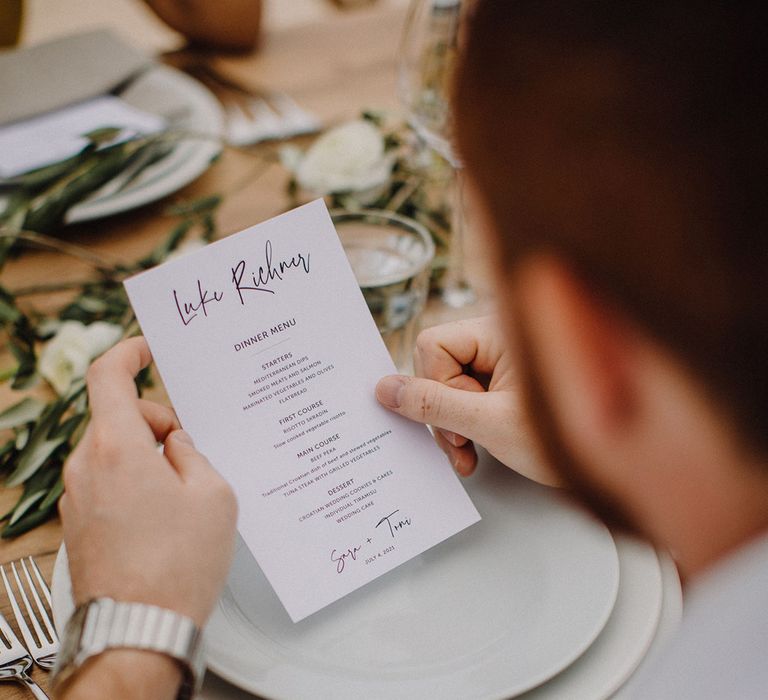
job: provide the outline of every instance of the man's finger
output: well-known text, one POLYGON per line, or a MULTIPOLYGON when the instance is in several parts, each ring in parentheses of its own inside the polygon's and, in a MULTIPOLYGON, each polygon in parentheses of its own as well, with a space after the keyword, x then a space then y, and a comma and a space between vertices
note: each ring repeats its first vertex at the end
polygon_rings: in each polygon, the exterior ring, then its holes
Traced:
POLYGON ((459 476, 466 477, 471 475, 475 471, 477 463, 477 455, 473 444, 470 441, 461 447, 457 447, 448 443, 442 435, 436 431, 435 434, 435 439, 438 445, 446 455, 454 469, 459 476))
POLYGON ((487 317, 462 320, 430 328, 421 332, 417 338, 414 356, 416 375, 446 383, 450 380, 463 374, 465 366, 472 366, 473 370, 482 373, 491 373, 498 359, 499 350, 491 340, 493 336, 487 328, 491 320, 487 317))
POLYGON ((466 374, 462 374, 445 381, 444 383, 453 388, 465 391, 484 392, 486 390, 478 380, 466 374))
POLYGON ((146 422, 142 416, 138 403, 138 395, 134 380, 139 371, 148 365, 152 358, 147 344, 143 336, 122 341, 96 360, 89 369, 87 376, 88 392, 93 422, 97 424, 104 420, 121 426, 123 435, 130 439, 135 439, 136 435, 133 431, 147 432, 146 422))
POLYGON ((498 415, 497 397, 490 393, 459 390, 432 380, 398 375, 394 375, 381 379, 376 388, 377 399, 386 407, 410 419, 461 435, 471 440, 476 440, 482 444, 484 436, 489 426, 491 416, 498 415))
POLYGON ((164 455, 185 482, 202 476, 211 475, 215 472, 206 457, 197 451, 189 434, 182 430, 176 430, 169 435, 164 445, 164 455))
POLYGON ((448 443, 456 447, 460 447, 466 444, 469 440, 464 436, 454 432, 440 429, 436 427, 435 432, 440 434, 448 443))
POLYGON ((152 431, 156 441, 163 443, 171 432, 180 428, 179 422, 174 411, 167 407, 145 399, 138 399, 138 405, 140 412, 152 431))
POLYGON ((477 454, 473 444, 471 442, 461 447, 454 447, 454 467, 459 476, 464 477, 471 476, 475 471, 477 466, 478 460, 477 454))
MULTIPOLYGON (((467 375, 463 374, 446 382, 447 386, 465 391, 484 392, 485 390, 477 380, 467 375)), ((446 440, 452 445, 456 447, 461 447, 469 441, 467 437, 452 431, 438 429, 437 427, 436 431, 441 433, 446 440)))

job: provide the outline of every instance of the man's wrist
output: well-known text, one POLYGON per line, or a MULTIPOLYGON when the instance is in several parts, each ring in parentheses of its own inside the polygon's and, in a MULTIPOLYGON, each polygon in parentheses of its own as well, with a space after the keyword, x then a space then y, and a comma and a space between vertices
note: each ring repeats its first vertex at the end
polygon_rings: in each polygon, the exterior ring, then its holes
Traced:
POLYGON ((79 700, 102 699, 108 697, 130 697, 138 700, 173 699, 177 697, 182 681, 182 670, 178 662, 167 655, 149 650, 117 648, 106 650, 90 659, 76 672, 57 697, 68 700, 79 700))
MULTIPOLYGON (((181 686, 177 697, 186 700, 193 697, 201 682, 204 671, 204 660, 201 631, 191 619, 172 610, 142 603, 119 602, 110 598, 96 598, 78 606, 68 621, 61 640, 61 645, 52 677, 52 687, 58 693, 64 691, 86 665, 110 651, 127 650, 140 652, 139 657, 124 657, 129 660, 136 659, 157 668, 157 662, 151 661, 154 656, 165 657, 182 673, 181 686)), ((96 667, 99 672, 116 672, 113 655, 110 664, 96 667)), ((111 681, 118 683, 126 679, 121 671, 111 681)), ((91 685, 98 686, 93 680, 88 680, 91 685)))

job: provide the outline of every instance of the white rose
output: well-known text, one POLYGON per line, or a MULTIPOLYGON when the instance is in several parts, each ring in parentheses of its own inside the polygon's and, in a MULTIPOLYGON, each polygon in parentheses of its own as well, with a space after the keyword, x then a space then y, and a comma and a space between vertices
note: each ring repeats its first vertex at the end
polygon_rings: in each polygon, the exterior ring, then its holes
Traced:
POLYGON ((104 322, 97 322, 87 326, 77 321, 63 321, 53 339, 46 344, 41 353, 38 366, 39 372, 51 384, 58 394, 62 395, 67 391, 74 380, 84 376, 91 360, 104 352, 117 342, 122 334, 122 327, 104 322))
POLYGON ((87 342, 90 350, 90 359, 93 359, 102 354, 118 342, 123 334, 123 328, 118 325, 105 322, 94 322, 84 328, 87 342))
POLYGON ((90 361, 90 348, 85 331, 85 327, 82 323, 75 321, 65 321, 53 339, 46 344, 40 356, 38 368, 41 375, 47 379, 59 395, 66 393, 74 379, 84 376, 90 361))
POLYGON ((301 187, 320 195, 345 192, 360 192, 383 185, 391 174, 393 159, 385 153, 384 137, 368 120, 355 120, 333 128, 319 137, 295 166, 296 180, 301 187))
POLYGON ((296 172, 300 163, 304 157, 304 151, 297 146, 290 144, 280 147, 278 153, 279 159, 282 165, 288 170, 293 173, 296 172))

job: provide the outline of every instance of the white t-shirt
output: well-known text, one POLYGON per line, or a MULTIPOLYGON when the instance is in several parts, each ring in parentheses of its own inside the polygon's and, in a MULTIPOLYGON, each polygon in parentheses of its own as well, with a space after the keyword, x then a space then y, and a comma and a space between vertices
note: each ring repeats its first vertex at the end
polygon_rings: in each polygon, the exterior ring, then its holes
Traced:
POLYGON ((768 532, 717 564, 686 590, 683 620, 677 636, 634 686, 636 697, 643 700, 747 700, 768 698, 768 532))

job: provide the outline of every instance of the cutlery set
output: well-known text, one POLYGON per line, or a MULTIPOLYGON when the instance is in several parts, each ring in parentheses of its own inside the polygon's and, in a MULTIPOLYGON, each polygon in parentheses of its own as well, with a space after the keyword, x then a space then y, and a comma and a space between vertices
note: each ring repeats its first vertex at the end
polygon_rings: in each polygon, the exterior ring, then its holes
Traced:
POLYGON ((281 91, 256 88, 244 84, 220 71, 211 62, 193 54, 184 51, 165 55, 166 62, 194 78, 210 90, 221 104, 225 118, 225 139, 233 146, 246 146, 265 141, 281 140, 304 134, 315 133, 321 129, 322 124, 316 116, 296 103, 289 95, 281 91))
POLYGON ((59 647, 59 641, 48 610, 51 606, 50 590, 32 556, 9 565, 0 565, 0 572, 23 644, 19 639, 8 621, 0 613, 0 681, 13 680, 27 687, 34 697, 42 700, 49 698, 39 685, 28 675, 33 663, 48 671, 52 670, 59 647), (22 603, 27 617, 22 613, 22 603), (17 592, 14 591, 13 581, 17 592))

